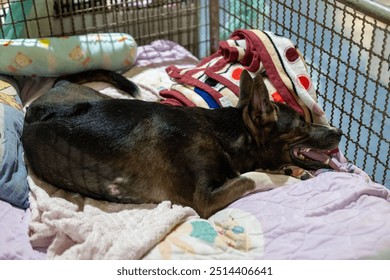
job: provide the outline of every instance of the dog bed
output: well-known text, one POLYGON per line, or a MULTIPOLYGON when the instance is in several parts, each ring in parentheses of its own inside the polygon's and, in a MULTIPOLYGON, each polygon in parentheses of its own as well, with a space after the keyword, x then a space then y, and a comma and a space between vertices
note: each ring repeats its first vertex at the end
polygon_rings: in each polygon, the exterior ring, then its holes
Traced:
MULTIPOLYGON (((206 220, 200 219, 192 209, 165 202, 158 205, 125 205, 98 201, 61 191, 31 175, 27 178, 30 185, 30 207, 25 210, 16 207, 5 201, 0 201, 0 259, 7 259, 211 259, 381 259, 390 257, 390 191, 383 186, 372 182, 366 174, 346 161, 340 152, 337 157, 340 172, 321 170, 314 178, 302 181, 291 176, 253 172, 249 174, 264 191, 243 197, 206 220)), ((136 65, 125 74, 140 86, 142 99, 150 101, 160 101, 159 91, 171 88, 173 82, 164 69, 170 65, 182 68, 198 65, 199 61, 180 45, 167 41, 155 41, 150 45, 139 47, 136 65)), ((116 90, 94 82, 92 86, 113 97, 121 95, 116 90)))

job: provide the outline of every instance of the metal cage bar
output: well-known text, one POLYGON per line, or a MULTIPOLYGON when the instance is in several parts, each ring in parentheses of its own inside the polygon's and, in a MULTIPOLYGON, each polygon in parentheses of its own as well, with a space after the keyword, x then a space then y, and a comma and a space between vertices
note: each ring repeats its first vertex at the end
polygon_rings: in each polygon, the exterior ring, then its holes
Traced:
POLYGON ((371 1, 327 0, 320 1, 290 0, 262 0, 258 1, 220 1, 220 24, 219 32, 224 38, 237 28, 267 29, 290 38, 298 47, 306 58, 311 76, 319 91, 318 101, 323 107, 332 125, 342 128, 345 136, 341 144, 341 149, 349 161, 363 169, 376 181, 390 187, 390 171, 389 167, 390 149, 389 97, 390 63, 390 31, 389 22, 390 16, 389 7, 371 1))
POLYGON ((0 0, 0 38, 36 38, 54 36, 64 36, 91 33, 112 32, 125 32, 131 34, 139 45, 147 44, 156 39, 168 39, 178 42, 195 54, 199 55, 199 21, 200 1, 192 0, 169 0, 165 1, 155 0, 136 1, 132 0, 0 0))

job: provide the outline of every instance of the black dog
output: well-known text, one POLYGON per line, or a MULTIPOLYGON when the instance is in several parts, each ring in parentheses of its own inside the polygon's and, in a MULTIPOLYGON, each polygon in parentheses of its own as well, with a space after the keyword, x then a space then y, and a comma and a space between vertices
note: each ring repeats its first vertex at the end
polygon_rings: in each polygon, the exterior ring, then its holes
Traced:
MULTIPOLYGON (((203 108, 179 107, 135 100, 107 98, 87 87, 67 82, 61 82, 49 92, 33 102, 27 111, 23 135, 23 142, 26 156, 34 172, 43 179, 58 187, 98 199, 124 203, 158 203, 165 200, 192 207, 203 217, 209 216, 245 194, 255 190, 255 183, 250 179, 239 174, 257 169, 270 170, 280 170, 283 166, 296 165, 306 169, 316 169, 325 167, 324 163, 305 157, 310 148, 320 154, 337 147, 342 134, 340 129, 308 123, 296 112, 285 104, 271 102, 261 76, 252 79, 245 70, 240 79, 240 99, 237 106, 212 110, 203 108)), ((138 90, 130 81, 115 73, 97 71, 69 77, 70 81, 79 82, 84 79, 100 79, 98 74, 103 73, 101 78, 112 81, 120 88, 135 95, 138 90)))

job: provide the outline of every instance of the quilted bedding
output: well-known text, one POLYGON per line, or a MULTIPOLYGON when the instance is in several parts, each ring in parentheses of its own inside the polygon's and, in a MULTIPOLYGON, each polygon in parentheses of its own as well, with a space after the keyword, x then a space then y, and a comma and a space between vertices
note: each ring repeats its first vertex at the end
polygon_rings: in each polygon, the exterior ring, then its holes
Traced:
MULTIPOLYGON (((25 210, 17 208, 4 201, 0 201, 0 259, 43 259, 47 258, 88 259, 211 259, 347 259, 390 258, 390 191, 383 186, 372 182, 365 173, 335 172, 322 172, 312 179, 303 181, 283 175, 252 172, 243 175, 250 176, 264 190, 241 198, 207 220, 201 219, 191 209, 164 202, 159 205, 114 205, 72 195, 55 189, 30 175, 30 208, 25 210), (165 217, 164 221, 157 217, 165 217)), ((156 41, 150 45, 139 48, 137 66, 125 74, 141 86, 144 100, 157 101, 159 91, 170 87, 172 82, 164 70, 168 65, 175 64, 180 66, 193 65, 198 62, 189 52, 174 43, 166 41, 156 41)), ((96 84, 104 93, 116 95, 112 89, 96 84)), ((351 170, 351 165, 340 156, 339 162, 345 166, 344 170, 351 170)))
POLYGON ((265 259, 363 259, 371 258, 380 259, 390 257, 390 194, 388 190, 379 185, 350 174, 333 172, 328 174, 320 174, 316 178, 244 197, 230 205, 227 209, 221 211, 206 221, 195 219, 185 222, 169 235, 145 257, 153 259, 164 258, 169 259, 190 258, 246 259, 250 258, 265 259))

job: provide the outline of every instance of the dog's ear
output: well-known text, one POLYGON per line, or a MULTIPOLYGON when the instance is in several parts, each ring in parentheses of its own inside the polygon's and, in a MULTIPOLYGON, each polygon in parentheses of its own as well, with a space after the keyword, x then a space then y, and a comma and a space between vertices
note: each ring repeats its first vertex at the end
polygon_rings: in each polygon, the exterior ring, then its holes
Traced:
POLYGON ((254 80, 249 102, 248 107, 249 113, 252 120, 256 125, 262 125, 267 123, 276 121, 276 116, 274 107, 270 100, 269 94, 263 79, 260 75, 257 75, 254 80))
POLYGON ((237 105, 235 106, 238 108, 242 108, 247 105, 248 105, 250 98, 253 86, 253 80, 247 70, 243 70, 240 77, 239 90, 239 100, 237 105))

